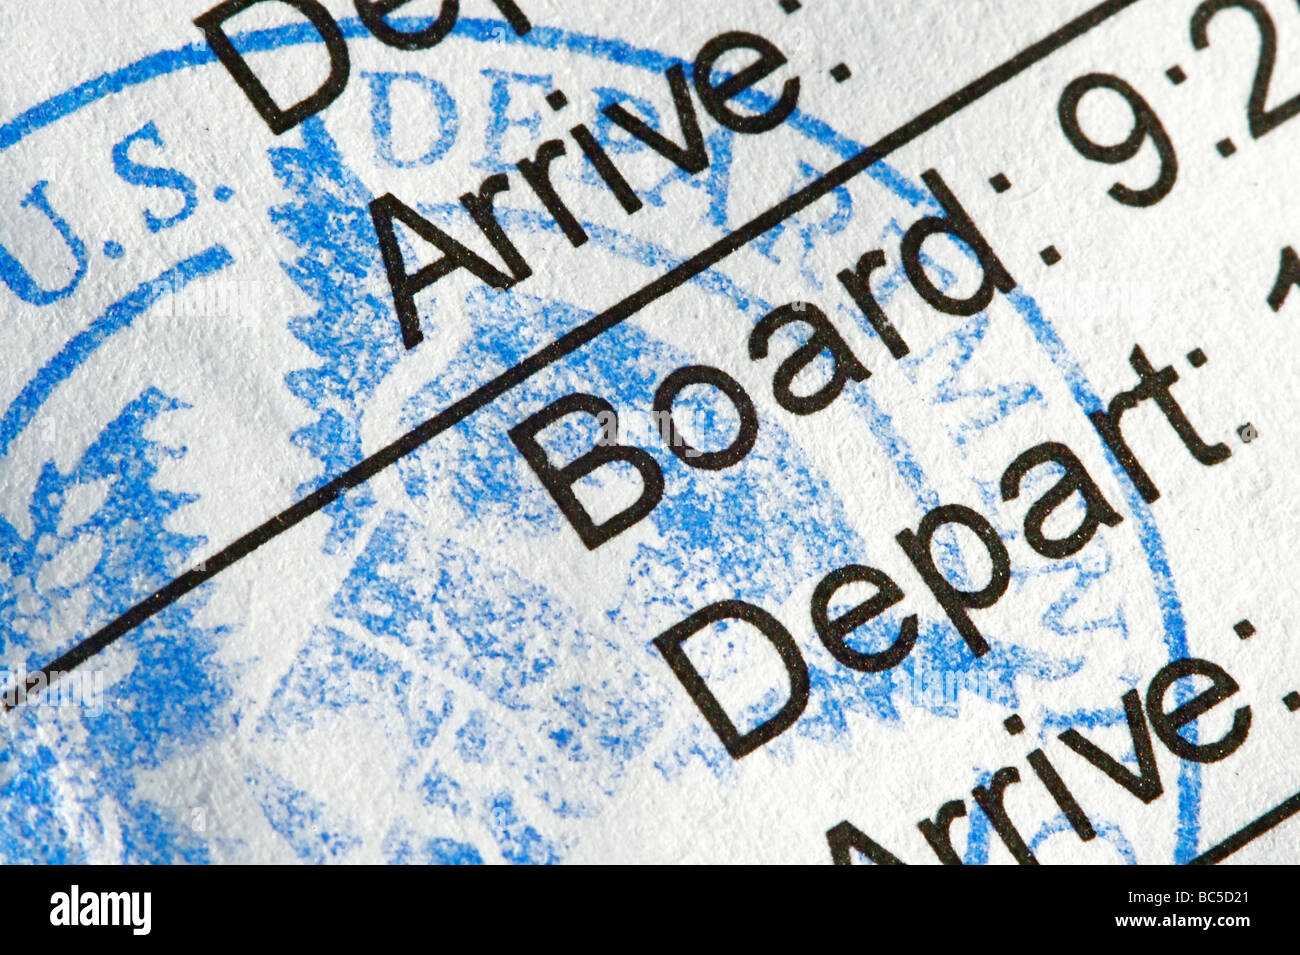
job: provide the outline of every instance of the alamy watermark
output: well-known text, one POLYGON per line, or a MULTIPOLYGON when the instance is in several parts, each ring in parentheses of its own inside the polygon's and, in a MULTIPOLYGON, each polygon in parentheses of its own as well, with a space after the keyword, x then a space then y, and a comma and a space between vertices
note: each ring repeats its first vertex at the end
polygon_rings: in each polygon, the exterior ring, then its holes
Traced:
POLYGON ((652 438, 660 439, 670 447, 677 448, 686 458, 695 458, 707 453, 688 444, 682 436, 680 426, 676 425, 673 411, 651 411, 646 415, 631 416, 631 425, 620 424, 620 417, 612 411, 603 411, 596 415, 595 419, 600 428, 600 434, 597 440, 597 445, 612 446, 620 444, 620 431, 624 439, 630 438, 640 446, 649 445, 652 438))
POLYGON ((104 705, 104 676, 102 670, 93 672, 79 670, 68 672, 30 672, 24 669, 11 670, 0 667, 0 698, 5 708, 10 709, 18 705, 53 707, 81 707, 89 715, 101 715, 104 705))
POLYGON ((236 280, 225 278, 213 278, 191 285, 178 277, 173 282, 173 294, 164 297, 157 307, 161 314, 179 319, 220 320, 254 319, 266 312, 266 301, 271 292, 270 284, 262 280, 236 280))

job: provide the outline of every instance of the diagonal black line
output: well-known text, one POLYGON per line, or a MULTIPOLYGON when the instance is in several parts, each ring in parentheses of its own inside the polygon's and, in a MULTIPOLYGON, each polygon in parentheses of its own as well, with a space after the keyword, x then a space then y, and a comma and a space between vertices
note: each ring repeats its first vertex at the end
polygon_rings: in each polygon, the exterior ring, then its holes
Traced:
POLYGON ((7 711, 25 700, 29 689, 48 685, 49 680, 78 666, 157 613, 269 541, 329 505, 348 490, 364 482, 514 388, 710 268, 755 239, 1042 60, 1130 6, 1139 0, 1106 0, 988 72, 679 265, 562 336, 451 405, 224 548, 199 567, 192 568, 140 602, 27 679, 25 686, 8 691, 2 708, 7 711))
POLYGON ((1297 793, 1189 862, 1188 865, 1214 865, 1294 815, 1300 812, 1300 793, 1297 793))

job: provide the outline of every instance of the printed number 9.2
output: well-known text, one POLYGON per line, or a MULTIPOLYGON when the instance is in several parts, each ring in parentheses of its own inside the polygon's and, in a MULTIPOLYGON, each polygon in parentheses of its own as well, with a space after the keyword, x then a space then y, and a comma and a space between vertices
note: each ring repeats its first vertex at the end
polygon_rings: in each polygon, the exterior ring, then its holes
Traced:
POLYGON ((1091 73, 1073 80, 1064 90, 1058 106, 1059 119, 1066 137, 1079 153, 1090 160, 1113 165, 1125 162, 1137 155, 1146 141, 1150 140, 1156 148, 1160 161, 1160 169, 1155 182, 1146 188, 1136 189, 1117 181, 1109 190, 1109 195, 1121 204, 1138 207, 1147 207, 1156 204, 1172 190, 1177 176, 1177 158, 1171 139, 1154 111, 1143 97, 1124 80, 1111 74, 1091 73), (1082 130, 1078 114, 1080 103, 1087 94, 1098 89, 1110 90, 1124 98, 1132 114, 1132 127, 1123 141, 1110 145, 1097 143, 1082 130))

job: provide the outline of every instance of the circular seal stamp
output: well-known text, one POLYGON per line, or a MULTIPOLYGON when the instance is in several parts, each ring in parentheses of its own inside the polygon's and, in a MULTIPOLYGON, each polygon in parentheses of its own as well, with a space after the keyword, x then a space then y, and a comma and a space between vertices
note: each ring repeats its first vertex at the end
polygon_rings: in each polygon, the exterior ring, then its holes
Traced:
MULTIPOLYGON (((731 835, 706 819, 721 786, 738 830, 771 816, 773 793, 804 793, 808 818, 768 847, 791 858, 825 858, 820 832, 849 811, 912 818, 915 790, 991 782, 1005 736, 953 733, 958 722, 1023 714, 1038 738, 1125 723, 1121 693, 1188 649, 1181 606, 1154 514, 1111 460, 1105 486, 1125 523, 1067 560, 1012 566, 1009 597, 980 619, 990 652, 976 657, 934 602, 885 612, 854 636, 853 653, 878 653, 913 612, 916 646, 885 672, 846 670, 815 639, 806 612, 816 580, 844 565, 906 567, 891 537, 943 502, 960 501, 988 515, 1011 547, 1023 534, 996 498, 996 476, 1026 440, 1065 421, 1080 444, 1101 398, 1050 318, 1023 286, 958 319, 926 309, 899 251, 913 222, 945 211, 927 184, 882 159, 780 219, 667 294, 485 401, 427 442, 413 442, 316 507, 325 488, 604 314, 608 297, 652 282, 865 149, 802 106, 767 141, 717 123, 700 128, 703 168, 683 168, 609 118, 615 103, 664 136, 675 133, 673 72, 682 60, 632 43, 534 24, 521 36, 509 21, 461 18, 446 37, 447 63, 395 54, 358 20, 339 20, 354 76, 331 109, 269 137, 253 109, 232 110, 230 82, 203 41, 160 51, 38 104, 0 126, 0 145, 30 237, 0 246, 0 278, 17 316, 0 437, 6 470, 0 597, 6 667, 20 682, 77 646, 75 693, 37 695, 11 713, 4 775, 7 861, 550 861, 611 857, 628 830, 658 834, 630 855, 682 859, 724 852, 731 835), (740 599, 786 621, 807 664, 808 706, 788 730, 743 763, 729 757, 651 641, 708 602, 740 599), (549 180, 583 211, 567 224, 518 188, 497 195, 494 219, 537 264, 529 284, 501 291, 464 273, 421 293, 416 347, 399 317, 372 210, 384 194, 486 258, 465 194, 579 123, 629 180, 639 212, 620 207, 602 170, 571 153, 549 180), (652 456, 663 473, 663 500, 607 545, 588 551, 506 434, 566 394, 594 395, 619 414, 618 442, 652 456), (696 469, 653 425, 657 388, 676 368, 720 368, 757 409, 752 448, 727 470, 696 469), (871 370, 815 418, 789 413, 771 391, 772 366, 800 345, 795 322, 773 334, 766 366, 746 351, 753 326, 789 301, 814 303, 871 370), (874 248, 886 255, 870 289, 911 347, 900 358, 835 279, 835 269, 874 248), (922 768, 890 798, 880 776, 916 760, 922 768), (295 526, 267 544, 245 534, 278 521, 295 526), (74 142, 83 159, 53 163, 74 142)), ((1148 810, 1163 828, 1095 808, 1096 833, 1122 861, 1186 859, 1197 851, 1200 789, 1195 763, 1182 765, 1174 797, 1148 810)), ((782 704, 782 673, 752 636, 733 626, 697 665, 747 720, 760 722, 782 704)), ((320 56, 323 34, 298 23, 236 33, 233 46, 273 74, 320 56)), ((730 445, 738 406, 692 390, 684 383, 674 413, 691 445, 710 455, 730 445)), ((935 295, 967 289, 979 256, 955 242, 920 256, 935 295)), ((965 534, 937 535, 939 569, 972 590, 987 570, 965 534)), ((638 492, 635 474, 607 472, 579 488, 583 507, 616 511, 638 492)), ((1025 837, 1035 854, 1071 856, 1065 816, 1050 815, 1025 837)), ((973 814, 959 857, 987 862, 998 835, 987 818, 973 814)), ((602 436, 571 426, 547 450, 576 456, 602 436)), ((401 254, 417 261, 416 236, 393 232, 401 254)))

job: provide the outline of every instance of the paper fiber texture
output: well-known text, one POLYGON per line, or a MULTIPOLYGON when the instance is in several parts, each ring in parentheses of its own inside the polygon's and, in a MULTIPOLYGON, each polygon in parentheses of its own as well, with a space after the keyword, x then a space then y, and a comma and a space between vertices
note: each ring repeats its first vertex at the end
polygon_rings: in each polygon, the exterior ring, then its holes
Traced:
POLYGON ((0 858, 10 862, 639 862, 1292 863, 1300 856, 1300 664, 1295 573, 1300 320, 1300 12, 1290 2, 674 2, 132 2, 6 3, 0 19, 0 647, 6 695, 0 768, 0 858))

